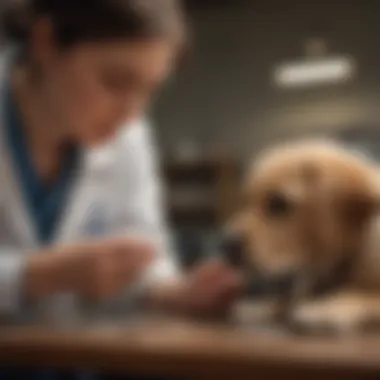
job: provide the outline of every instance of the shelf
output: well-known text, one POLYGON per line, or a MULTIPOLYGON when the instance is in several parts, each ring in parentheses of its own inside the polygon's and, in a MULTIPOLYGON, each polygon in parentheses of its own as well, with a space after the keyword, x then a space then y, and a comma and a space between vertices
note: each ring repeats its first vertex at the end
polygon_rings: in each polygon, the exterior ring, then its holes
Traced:
POLYGON ((163 172, 166 179, 168 202, 171 221, 178 225, 185 223, 207 224, 217 226, 225 222, 227 217, 230 217, 236 194, 236 189, 239 185, 239 167, 236 161, 228 157, 205 157, 195 160, 167 160, 163 166, 163 172))
POLYGON ((183 180, 187 181, 191 180, 206 181, 214 180, 218 175, 223 167, 223 163, 217 161, 205 160, 200 161, 177 161, 169 162, 164 165, 164 172, 165 176, 171 180, 183 180))
POLYGON ((186 207, 169 207, 169 219, 172 223, 177 224, 188 224, 209 225, 214 224, 218 222, 218 213, 216 209, 209 206, 210 207, 194 207, 190 208, 186 207))

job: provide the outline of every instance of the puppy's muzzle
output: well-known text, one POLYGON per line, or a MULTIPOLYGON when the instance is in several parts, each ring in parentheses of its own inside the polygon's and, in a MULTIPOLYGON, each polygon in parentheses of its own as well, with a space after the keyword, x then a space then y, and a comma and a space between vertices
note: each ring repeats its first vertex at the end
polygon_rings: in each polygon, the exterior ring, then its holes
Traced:
POLYGON ((256 298, 272 297, 279 298, 290 297, 293 293, 299 277, 297 272, 290 272, 275 276, 266 276, 261 274, 247 259, 248 253, 246 252, 244 240, 238 236, 230 234, 223 237, 219 250, 226 263, 246 273, 247 286, 249 295, 256 298))

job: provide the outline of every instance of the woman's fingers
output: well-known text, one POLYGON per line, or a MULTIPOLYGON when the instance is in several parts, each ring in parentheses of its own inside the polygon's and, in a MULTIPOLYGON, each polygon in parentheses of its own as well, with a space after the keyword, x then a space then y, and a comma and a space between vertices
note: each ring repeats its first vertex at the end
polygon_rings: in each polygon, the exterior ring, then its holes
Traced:
POLYGON ((136 238, 130 237, 132 238, 120 238, 110 241, 109 246, 115 250, 121 255, 128 257, 128 255, 132 255, 137 252, 140 256, 151 256, 155 254, 155 248, 154 244, 150 243, 148 240, 140 238, 136 238))
POLYGON ((86 292, 91 298, 102 299, 116 295, 120 292, 133 284, 155 258, 155 252, 153 246, 145 241, 140 239, 127 239, 108 240, 98 243, 87 257, 88 264, 86 269, 87 274, 83 276, 83 288, 88 290, 86 292))
POLYGON ((125 289, 127 286, 132 285, 153 261, 155 257, 154 247, 142 240, 130 239, 125 239, 122 241, 118 241, 113 253, 112 258, 111 258, 115 265, 114 268, 113 281, 116 292, 125 289))
POLYGON ((198 269, 193 275, 193 292, 192 297, 194 305, 194 308, 198 308, 206 312, 218 311, 227 307, 239 296, 243 288, 243 278, 235 271, 222 262, 217 260, 213 260, 202 265, 198 269))
POLYGON ((155 254, 155 250, 153 246, 144 242, 138 242, 134 241, 131 243, 130 241, 126 241, 125 244, 118 247, 118 256, 119 264, 127 280, 129 276, 130 277, 135 278, 139 276, 143 270, 145 270, 154 260, 156 256, 155 254))

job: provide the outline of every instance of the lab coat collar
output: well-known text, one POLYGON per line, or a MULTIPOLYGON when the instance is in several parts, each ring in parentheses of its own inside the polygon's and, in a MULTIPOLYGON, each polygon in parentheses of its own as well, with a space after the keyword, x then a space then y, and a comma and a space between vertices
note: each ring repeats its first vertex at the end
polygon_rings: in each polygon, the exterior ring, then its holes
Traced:
MULTIPOLYGON (((105 199, 106 185, 109 181, 109 177, 115 164, 116 154, 115 141, 111 141, 96 148, 83 150, 81 163, 77 173, 78 177, 71 192, 66 208, 57 227, 53 244, 73 240, 78 227, 93 203, 100 199, 105 199)), ((23 198, 12 162, 9 149, 4 138, 4 108, 3 95, 0 91, 0 176, 2 184, 0 190, 0 200, 6 208, 19 235, 19 241, 23 243, 26 248, 38 247, 37 234, 23 198)), ((8 77, 10 64, 11 52, 6 52, 0 60, 0 90, 8 77)))

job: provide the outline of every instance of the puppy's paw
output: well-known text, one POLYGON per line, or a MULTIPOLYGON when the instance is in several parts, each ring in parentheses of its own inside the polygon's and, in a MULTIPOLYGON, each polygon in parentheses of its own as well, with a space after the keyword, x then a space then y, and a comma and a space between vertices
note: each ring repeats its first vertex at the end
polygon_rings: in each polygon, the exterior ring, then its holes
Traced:
POLYGON ((360 331, 370 320, 370 314, 364 304, 351 299, 346 299, 332 299, 306 302, 296 307, 290 317, 290 328, 296 332, 301 333, 315 335, 343 335, 354 334, 360 331))

